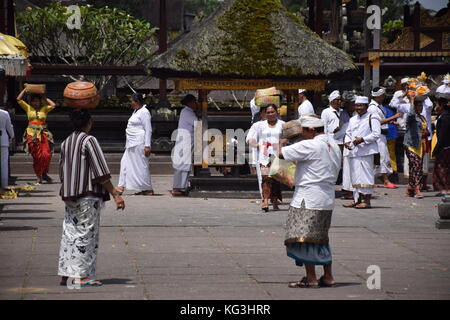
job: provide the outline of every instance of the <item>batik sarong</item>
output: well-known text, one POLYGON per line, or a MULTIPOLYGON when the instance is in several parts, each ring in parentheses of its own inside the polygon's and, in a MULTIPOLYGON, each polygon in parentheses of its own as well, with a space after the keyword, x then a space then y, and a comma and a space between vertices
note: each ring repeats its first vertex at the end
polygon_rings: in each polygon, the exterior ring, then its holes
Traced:
POLYGON ((88 197, 73 201, 66 201, 65 214, 59 257, 59 262, 58 275, 76 278, 95 277, 97 255, 99 240, 100 212, 103 206, 103 202, 100 198, 88 197))
POLYGON ((412 151, 407 148, 405 148, 405 152, 408 159, 409 170, 409 174, 408 185, 412 188, 419 186, 423 175, 423 158, 421 157, 416 153, 412 151))
POLYGON ((286 224, 286 231, 285 242, 287 255, 295 260, 297 266, 302 266, 303 264, 310 265, 322 265, 331 264, 332 260, 331 250, 329 244, 328 232, 331 224, 332 210, 318 210, 306 209, 304 200, 300 208, 290 207, 286 224))
POLYGON ((433 186, 436 191, 446 190, 450 190, 450 147, 439 152, 435 159, 435 164, 433 174, 433 186))

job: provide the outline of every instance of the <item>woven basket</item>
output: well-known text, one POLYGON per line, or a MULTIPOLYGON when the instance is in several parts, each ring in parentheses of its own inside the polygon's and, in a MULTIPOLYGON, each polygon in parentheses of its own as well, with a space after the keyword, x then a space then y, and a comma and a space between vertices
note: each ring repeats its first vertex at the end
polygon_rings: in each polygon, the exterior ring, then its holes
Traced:
POLYGON ((273 104, 279 107, 281 103, 281 91, 275 88, 276 87, 273 87, 269 88, 256 90, 255 97, 255 104, 261 108, 263 108, 267 106, 268 105, 273 104))
POLYGON ((46 90, 46 85, 44 84, 25 84, 26 92, 30 94, 45 94, 46 90))

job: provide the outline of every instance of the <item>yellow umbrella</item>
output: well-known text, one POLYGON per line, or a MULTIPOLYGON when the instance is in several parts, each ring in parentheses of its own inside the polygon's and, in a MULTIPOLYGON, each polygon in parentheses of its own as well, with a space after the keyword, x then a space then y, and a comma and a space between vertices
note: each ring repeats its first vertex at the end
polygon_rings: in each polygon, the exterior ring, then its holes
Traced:
POLYGON ((12 36, 0 33, 0 39, 4 40, 1 42, 5 42, 13 46, 18 49, 20 54, 21 54, 25 57, 29 57, 28 56, 27 48, 23 42, 16 38, 12 36))
POLYGON ((6 38, 0 35, 0 55, 9 55, 20 54, 20 53, 19 49, 6 40, 6 38))

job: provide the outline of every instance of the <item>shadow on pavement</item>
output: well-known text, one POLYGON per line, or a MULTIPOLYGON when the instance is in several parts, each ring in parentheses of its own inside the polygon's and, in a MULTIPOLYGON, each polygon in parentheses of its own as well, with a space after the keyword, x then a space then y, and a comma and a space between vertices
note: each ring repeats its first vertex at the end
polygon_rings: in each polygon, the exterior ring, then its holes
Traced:
POLYGON ((0 226, 0 232, 3 231, 23 231, 36 230, 39 228, 26 226, 21 227, 7 226, 0 226))
POLYGON ((2 220, 46 220, 53 219, 55 218, 45 217, 2 217, 2 220))
POLYGON ((1 212, 5 214, 18 213, 46 213, 57 212, 54 210, 34 209, 9 209, 8 210, 4 210, 1 212))
POLYGON ((111 278, 109 279, 102 279, 98 281, 101 281, 104 285, 121 284, 136 284, 131 281, 133 281, 132 279, 118 278, 111 278))

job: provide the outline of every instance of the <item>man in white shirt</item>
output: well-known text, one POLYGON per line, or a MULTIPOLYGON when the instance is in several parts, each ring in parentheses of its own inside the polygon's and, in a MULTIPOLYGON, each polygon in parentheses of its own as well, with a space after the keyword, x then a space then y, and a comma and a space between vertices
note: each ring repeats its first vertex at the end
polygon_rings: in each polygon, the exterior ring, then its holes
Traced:
POLYGON ((0 190, 8 186, 9 168, 8 169, 9 151, 10 139, 14 139, 14 132, 9 114, 7 111, 0 109, 0 160, 1 171, 0 172, 0 190))
MULTIPOLYGON (((343 148, 343 154, 342 177, 342 190, 343 194, 341 199, 353 199, 353 193, 354 189, 351 183, 350 173, 349 158, 349 151, 347 148, 343 148)), ((344 107, 341 113, 341 119, 344 124, 342 130, 346 131, 348 127, 350 118, 356 115, 355 106, 356 96, 354 92, 351 91, 343 94, 344 102, 344 107)))
POLYGON ((342 130, 342 124, 340 119, 341 111, 341 95, 337 89, 330 94, 328 99, 330 104, 330 106, 322 111, 321 118, 324 122, 325 127, 325 134, 327 134, 334 138, 335 142, 342 147, 345 134, 345 130, 342 130))
POLYGON ((341 151, 331 136, 324 134, 324 121, 315 116, 307 115, 299 119, 303 129, 302 135, 304 140, 282 148, 279 157, 289 161, 296 161, 295 184, 295 190, 290 207, 286 224, 287 230, 285 240, 287 255, 295 260, 298 266, 305 265, 306 276, 298 282, 289 283, 289 287, 304 287, 331 286, 335 283, 333 278, 331 265, 332 261, 331 251, 329 245, 328 231, 330 226, 332 212, 334 208, 335 194, 334 187, 341 164, 341 151), (324 265, 324 274, 318 282, 315 271, 315 265, 324 265))
POLYGON ((298 114, 300 119, 302 115, 311 114, 315 114, 315 112, 312 104, 307 98, 306 93, 306 89, 299 89, 298 92, 299 102, 300 104, 298 108, 298 114))
POLYGON ((189 94, 182 99, 181 103, 185 106, 180 114, 175 146, 172 151, 172 165, 174 169, 173 188, 171 194, 174 196, 180 196, 187 195, 188 178, 192 165, 192 157, 194 145, 194 129, 195 123, 198 119, 195 113, 198 104, 196 99, 193 95, 189 94))
POLYGON ((346 133, 344 147, 349 150, 350 177, 354 191, 354 201, 348 204, 344 204, 344 207, 353 207, 359 209, 364 209, 371 208, 371 196, 374 186, 374 156, 378 151, 378 146, 377 141, 381 133, 380 119, 377 114, 368 112, 368 98, 364 96, 358 96, 355 102, 355 106, 357 114, 350 119, 346 133))
POLYGON ((379 87, 375 87, 372 91, 372 99, 368 107, 368 112, 376 115, 380 118, 381 124, 381 134, 377 142, 378 144, 378 151, 380 155, 380 164, 375 167, 375 175, 381 175, 383 179, 384 185, 385 188, 394 189, 398 187, 389 180, 389 175, 393 173, 388 148, 386 135, 388 130, 388 124, 393 121, 402 116, 398 113, 391 117, 387 118, 382 104, 386 96, 385 88, 379 87))

